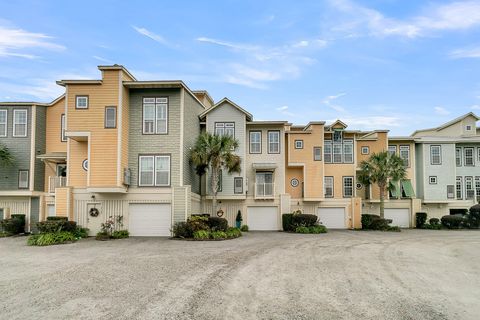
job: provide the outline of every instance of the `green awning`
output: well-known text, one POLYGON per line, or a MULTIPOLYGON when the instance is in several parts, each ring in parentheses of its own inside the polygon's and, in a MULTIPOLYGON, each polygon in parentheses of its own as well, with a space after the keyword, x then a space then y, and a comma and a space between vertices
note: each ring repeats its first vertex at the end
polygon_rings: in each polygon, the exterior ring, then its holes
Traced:
POLYGON ((389 184, 389 189, 391 197, 392 198, 399 198, 400 192, 399 192, 400 190, 398 181, 390 181, 389 184))
POLYGON ((411 180, 403 180, 402 182, 401 180, 402 190, 402 196, 407 198, 411 198, 415 197, 415 196, 412 184, 411 185, 411 180))

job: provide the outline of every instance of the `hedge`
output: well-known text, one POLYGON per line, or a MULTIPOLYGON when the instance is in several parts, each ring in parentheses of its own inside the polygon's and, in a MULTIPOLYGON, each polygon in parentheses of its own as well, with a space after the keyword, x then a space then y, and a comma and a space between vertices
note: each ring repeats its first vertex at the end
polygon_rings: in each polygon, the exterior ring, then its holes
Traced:
POLYGON ((457 229, 461 228, 464 221, 464 220, 463 216, 459 215, 446 215, 441 218, 441 222, 443 226, 447 227, 449 229, 457 229))
POLYGON ((427 213, 423 212, 417 212, 416 215, 416 228, 423 228, 427 220, 427 213))

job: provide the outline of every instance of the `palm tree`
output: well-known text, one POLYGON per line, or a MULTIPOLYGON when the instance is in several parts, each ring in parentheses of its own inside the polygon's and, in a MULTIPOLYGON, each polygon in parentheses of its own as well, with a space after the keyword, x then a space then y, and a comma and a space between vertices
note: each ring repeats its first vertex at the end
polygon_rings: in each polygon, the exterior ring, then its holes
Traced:
POLYGON ((399 181, 405 179, 406 175, 405 163, 403 159, 393 153, 393 155, 386 151, 378 153, 374 153, 368 160, 361 162, 361 170, 358 176, 359 181, 365 185, 377 184, 380 190, 380 217, 384 219, 384 206, 385 194, 390 181, 399 181))
POLYGON ((194 147, 191 152, 190 157, 195 167, 196 173, 200 176, 204 175, 207 171, 211 170, 211 175, 210 184, 213 195, 212 209, 215 214, 217 207, 217 195, 219 187, 219 179, 220 171, 224 169, 229 173, 241 173, 241 158, 233 152, 238 147, 239 141, 228 135, 217 135, 206 132, 200 135, 197 140, 194 147))
POLYGON ((14 159, 13 155, 10 152, 10 151, 7 147, 0 144, 0 167, 5 167, 13 165, 14 159))

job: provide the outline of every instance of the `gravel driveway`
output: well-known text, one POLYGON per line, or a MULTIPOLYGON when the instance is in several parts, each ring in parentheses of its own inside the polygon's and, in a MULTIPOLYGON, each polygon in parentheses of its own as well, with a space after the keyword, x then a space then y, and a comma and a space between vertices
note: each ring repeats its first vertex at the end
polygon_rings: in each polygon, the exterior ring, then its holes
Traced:
POLYGON ((217 242, 191 242, 152 238, 134 238, 105 242, 88 239, 73 244, 48 247, 26 247, 24 238, 0 239, 0 319, 7 319, 208 319, 464 319, 480 319, 480 231, 451 231, 405 230, 399 233, 352 231, 334 231, 321 235, 304 235, 279 233, 247 233, 244 237, 234 240, 217 242))

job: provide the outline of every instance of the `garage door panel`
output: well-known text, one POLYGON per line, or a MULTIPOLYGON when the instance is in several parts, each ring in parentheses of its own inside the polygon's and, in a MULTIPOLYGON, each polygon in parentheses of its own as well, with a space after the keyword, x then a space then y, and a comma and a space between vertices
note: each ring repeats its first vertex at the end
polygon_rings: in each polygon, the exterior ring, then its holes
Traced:
POLYGON ((257 231, 279 231, 278 216, 278 207, 247 207, 247 222, 250 230, 257 231))
POLYGON ((330 229, 347 229, 346 223, 346 219, 345 208, 341 207, 336 207, 328 208, 318 208, 317 213, 320 222, 325 226, 330 229))
POLYGON ((131 236, 171 236, 171 204, 130 204, 129 215, 129 231, 131 236))
POLYGON ((391 219, 392 221, 391 225, 393 226, 397 226, 403 228, 409 228, 410 226, 410 210, 407 208, 401 208, 395 209, 389 208, 385 208, 384 215, 386 220, 387 219, 391 219))

